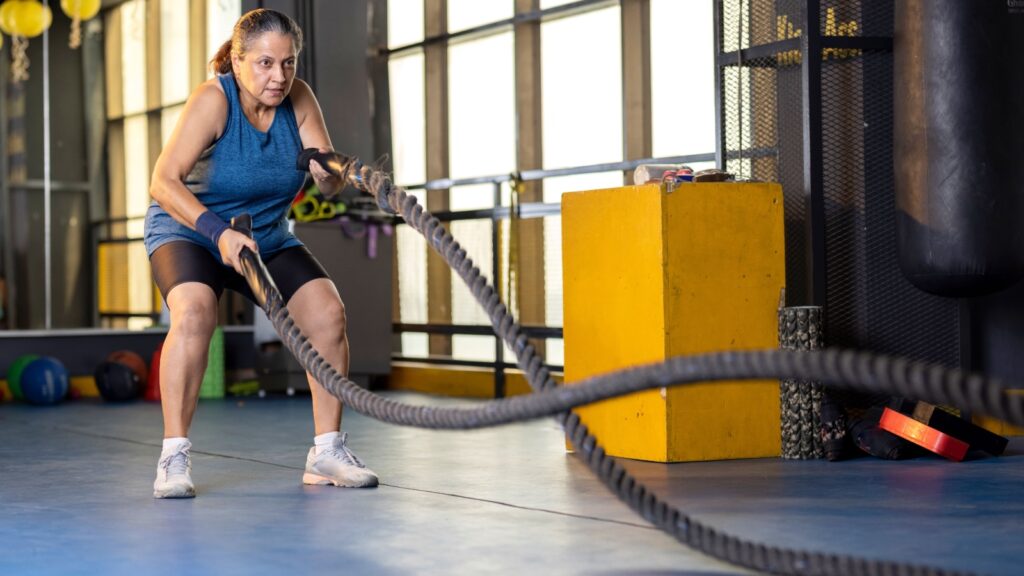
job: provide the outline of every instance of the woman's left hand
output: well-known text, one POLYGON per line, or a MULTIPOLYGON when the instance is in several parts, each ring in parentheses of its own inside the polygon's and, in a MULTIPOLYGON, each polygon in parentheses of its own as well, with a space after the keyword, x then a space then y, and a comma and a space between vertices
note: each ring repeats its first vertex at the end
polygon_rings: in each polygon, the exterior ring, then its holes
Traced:
MULTIPOLYGON (((311 174, 318 188, 325 197, 329 198, 341 192, 343 184, 339 176, 331 174, 326 170, 315 160, 311 160, 309 164, 311 174)), ((318 149, 322 153, 330 152, 330 150, 323 148, 318 149)))

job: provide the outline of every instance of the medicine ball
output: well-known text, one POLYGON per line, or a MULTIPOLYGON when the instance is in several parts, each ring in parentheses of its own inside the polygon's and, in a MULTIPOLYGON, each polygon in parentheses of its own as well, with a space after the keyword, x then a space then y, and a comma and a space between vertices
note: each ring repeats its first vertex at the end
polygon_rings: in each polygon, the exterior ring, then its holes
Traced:
POLYGON ((55 404, 61 401, 68 393, 69 385, 68 373, 62 363, 55 358, 43 356, 33 360, 26 365, 20 375, 20 388, 25 400, 33 404, 44 405, 55 404))
POLYGON ((144 359, 138 354, 129 350, 118 350, 109 354, 104 361, 96 369, 94 373, 95 380, 100 394, 105 400, 119 402, 132 400, 141 395, 148 377, 148 368, 144 359))
POLYGON ((39 355, 33 354, 26 354, 15 359, 9 367, 6 376, 9 388, 15 400, 20 400, 24 399, 21 389, 20 384, 21 375, 25 367, 34 360, 39 358, 39 355))
POLYGON ((148 367, 146 362, 140 354, 129 350, 118 350, 110 354, 106 357, 106 361, 124 364, 130 368, 138 375, 141 382, 145 383, 148 378, 148 367))
POLYGON ((141 394, 143 382, 137 372, 127 365, 119 362, 105 361, 98 365, 94 372, 95 381, 100 394, 106 401, 121 402, 135 399, 141 394))

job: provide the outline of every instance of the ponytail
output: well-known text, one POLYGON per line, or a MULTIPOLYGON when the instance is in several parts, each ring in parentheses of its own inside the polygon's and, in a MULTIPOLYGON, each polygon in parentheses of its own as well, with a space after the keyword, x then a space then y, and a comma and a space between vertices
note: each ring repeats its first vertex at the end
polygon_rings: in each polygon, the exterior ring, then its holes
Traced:
POLYGON ((230 39, 224 42, 209 62, 209 70, 215 74, 226 74, 232 72, 231 56, 232 40, 230 39))

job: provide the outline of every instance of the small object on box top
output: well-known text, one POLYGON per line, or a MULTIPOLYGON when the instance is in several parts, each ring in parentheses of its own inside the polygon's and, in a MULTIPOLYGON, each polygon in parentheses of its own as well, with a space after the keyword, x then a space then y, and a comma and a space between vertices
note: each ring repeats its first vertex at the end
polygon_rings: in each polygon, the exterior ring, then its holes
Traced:
POLYGON ((697 171, 693 176, 693 182, 720 182, 733 180, 733 175, 727 172, 714 168, 697 171))
POLYGON ((693 169, 688 166, 683 165, 676 171, 674 179, 677 183, 686 182, 693 182, 693 169))
POLYGON ((637 185, 653 183, 661 183, 665 172, 670 170, 674 172, 679 169, 679 165, 659 164, 641 164, 635 168, 633 182, 637 185))
POLYGON ((885 408, 879 423, 879 427, 902 438, 953 461, 962 461, 968 450, 968 443, 943 433, 912 418, 889 408, 885 408))
POLYGON ((676 170, 665 170, 659 183, 663 186, 664 191, 671 193, 675 189, 676 183, 676 170))

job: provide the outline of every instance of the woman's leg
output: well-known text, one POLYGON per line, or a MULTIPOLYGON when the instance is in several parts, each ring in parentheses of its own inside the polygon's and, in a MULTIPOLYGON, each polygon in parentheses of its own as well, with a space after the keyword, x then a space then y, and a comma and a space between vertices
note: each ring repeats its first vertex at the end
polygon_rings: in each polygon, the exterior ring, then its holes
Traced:
MULTIPOLYGON (((296 291, 287 304, 289 314, 322 357, 341 374, 347 376, 349 363, 349 346, 346 333, 346 317, 344 305, 333 282, 326 278, 317 278, 306 283, 296 291)), ((339 431, 342 412, 342 402, 322 387, 311 374, 307 373, 312 398, 315 435, 339 431)))
POLYGON ((164 439, 153 492, 155 498, 194 498, 195 491, 191 476, 190 442, 187 438, 207 363, 209 343, 217 321, 217 299, 214 291, 209 285, 198 282, 184 282, 173 287, 167 295, 166 300, 171 316, 171 325, 161 351, 160 374, 161 399, 164 422, 164 439))
POLYGON ((171 318, 171 325, 161 351, 160 374, 160 384, 165 438, 182 438, 187 437, 196 406, 200 388, 206 367, 210 340, 217 323, 217 298, 211 286, 198 282, 185 282, 172 288, 166 298, 171 318))
MULTIPOLYGON (((346 445, 347 435, 339 435, 342 407, 341 401, 325 390, 311 375, 306 373, 312 394, 315 435, 315 445, 308 453, 303 483, 355 487, 373 487, 379 484, 375 473, 364 465, 346 445)), ((334 284, 327 278, 317 278, 304 283, 288 301, 289 312, 296 323, 322 357, 340 373, 347 376, 349 359, 345 309, 334 284)))
POLYGON ((153 493, 155 498, 187 498, 196 495, 191 477, 190 443, 188 435, 207 361, 209 342, 217 321, 217 296, 223 288, 223 268, 205 248, 186 241, 175 241, 160 245, 150 257, 154 279, 166 301, 171 315, 171 326, 163 345, 159 369, 164 429, 164 437, 153 493))

